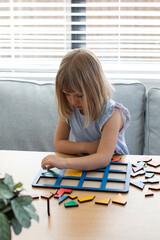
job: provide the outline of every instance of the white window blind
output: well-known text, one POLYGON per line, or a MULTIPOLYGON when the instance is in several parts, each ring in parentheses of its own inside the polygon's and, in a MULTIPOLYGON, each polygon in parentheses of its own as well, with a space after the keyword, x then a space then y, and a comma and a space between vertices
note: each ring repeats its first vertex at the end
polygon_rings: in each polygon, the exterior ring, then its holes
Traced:
POLYGON ((126 79, 147 81, 152 83, 160 81, 160 0, 97 0, 5 0, 0 0, 0 78, 15 78, 48 81, 53 80, 61 60, 64 54, 73 48, 82 47, 90 48, 100 59, 107 74, 110 79, 126 79))

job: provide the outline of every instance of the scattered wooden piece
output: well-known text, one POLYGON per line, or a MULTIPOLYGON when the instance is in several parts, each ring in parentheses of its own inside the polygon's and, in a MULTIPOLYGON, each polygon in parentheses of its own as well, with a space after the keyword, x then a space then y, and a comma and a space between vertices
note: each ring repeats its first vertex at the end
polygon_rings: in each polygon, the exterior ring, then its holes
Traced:
POLYGON ((155 183, 159 183, 159 180, 155 178, 149 178, 145 180, 142 180, 140 181, 146 184, 147 183, 151 183, 151 184, 155 183))
POLYGON ((71 193, 72 191, 72 189, 60 188, 54 196, 55 198, 59 198, 60 197, 65 193, 71 193))
POLYGON ((148 172, 147 171, 149 172, 152 168, 147 166, 146 166, 143 167, 144 171, 148 172))
POLYGON ((154 175, 154 173, 146 172, 145 174, 145 178, 152 178, 154 175))
POLYGON ((78 196, 69 195, 69 198, 74 199, 78 198, 76 197, 78 196))
POLYGON ((39 199, 39 195, 37 194, 32 194, 28 196, 32 197, 34 199, 39 199))
POLYGON ((95 198, 95 195, 93 195, 89 196, 80 198, 78 198, 78 201, 81 203, 91 201, 95 198))
POLYGON ((60 205, 60 203, 61 203, 69 197, 68 195, 66 196, 59 197, 58 201, 60 205))
POLYGON ((122 194, 119 193, 112 201, 114 203, 116 203, 124 205, 127 203, 126 199, 124 198, 122 194))
POLYGON ((41 198, 49 199, 55 194, 49 193, 51 194, 41 195, 41 198))
POLYGON ((144 175, 145 173, 145 171, 143 170, 141 170, 137 172, 131 174, 131 177, 135 177, 140 175, 144 175))
POLYGON ((49 217, 50 215, 50 206, 49 197, 47 200, 47 211, 49 217))
POLYGON ((155 185, 148 187, 148 188, 152 190, 160 190, 160 184, 156 185, 155 185))
POLYGON ((136 187, 141 189, 142 191, 145 185, 143 182, 130 182, 130 184, 136 187))
POLYGON ((108 205, 111 199, 112 198, 108 198, 103 200, 97 201, 96 200, 95 204, 108 205))
POLYGON ((66 208, 73 207, 78 207, 79 205, 74 201, 71 201, 64 203, 64 205, 66 208))
POLYGON ((149 169, 147 169, 147 172, 160 174, 160 170, 157 169, 153 167, 149 169))
POLYGON ((145 164, 145 162, 138 162, 136 163, 132 163, 133 166, 136 167, 144 166, 145 164))
POLYGON ((147 163, 153 159, 149 156, 150 157, 145 156, 141 158, 138 162, 139 162, 143 161, 141 162, 147 162, 147 163))
POLYGON ((139 166, 137 167, 133 167, 132 169, 134 173, 135 173, 143 169, 143 166, 139 166))
POLYGON ((149 189, 147 193, 145 193, 145 197, 152 196, 155 194, 150 190, 149 189))
POLYGON ((151 166, 156 167, 160 166, 160 161, 154 160, 151 161, 147 163, 147 164, 151 166))

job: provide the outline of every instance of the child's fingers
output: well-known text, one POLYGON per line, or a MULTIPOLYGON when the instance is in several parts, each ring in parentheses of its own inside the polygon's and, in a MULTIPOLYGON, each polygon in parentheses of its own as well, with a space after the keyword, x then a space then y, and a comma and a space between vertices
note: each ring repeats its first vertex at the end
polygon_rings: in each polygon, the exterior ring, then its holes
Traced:
POLYGON ((45 169, 49 168, 49 166, 48 159, 43 159, 41 165, 42 168, 45 169))

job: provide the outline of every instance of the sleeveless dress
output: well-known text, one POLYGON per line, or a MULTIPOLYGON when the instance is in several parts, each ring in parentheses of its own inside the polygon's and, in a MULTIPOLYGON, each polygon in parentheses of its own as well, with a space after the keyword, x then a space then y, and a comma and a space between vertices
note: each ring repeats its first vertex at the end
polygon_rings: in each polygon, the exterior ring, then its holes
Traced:
POLYGON ((85 129, 84 126, 85 120, 85 116, 80 113, 79 109, 73 107, 73 112, 70 117, 71 118, 67 119, 67 123, 69 124, 71 130, 71 134, 76 142, 90 142, 95 141, 100 139, 102 134, 102 129, 104 125, 112 115, 115 107, 120 109, 123 119, 123 127, 119 133, 115 151, 114 153, 117 154, 124 155, 129 154, 127 146, 125 140, 125 131, 129 125, 130 121, 130 114, 127 108, 126 108, 121 104, 116 102, 109 98, 108 97, 107 102, 103 106, 100 114, 97 120, 95 121, 90 122, 88 126, 85 129))

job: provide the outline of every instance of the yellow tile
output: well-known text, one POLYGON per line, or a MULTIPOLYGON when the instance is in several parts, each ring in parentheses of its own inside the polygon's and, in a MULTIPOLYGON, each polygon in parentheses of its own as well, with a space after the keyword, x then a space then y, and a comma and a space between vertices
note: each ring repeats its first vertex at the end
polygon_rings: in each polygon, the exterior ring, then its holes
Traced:
POLYGON ((76 197, 78 196, 69 195, 69 198, 74 199, 78 198, 76 197))
POLYGON ((89 196, 80 198, 78 198, 78 201, 81 202, 92 201, 95 197, 95 195, 93 195, 89 196))
POLYGON ((102 200, 94 202, 97 204, 108 205, 111 199, 112 198, 109 198, 102 200))
POLYGON ((114 203, 118 203, 123 205, 126 204, 127 201, 126 200, 122 195, 122 194, 119 193, 112 201, 114 203))
POLYGON ((72 176, 81 177, 82 175, 82 171, 80 170, 70 169, 66 169, 64 176, 72 176))

